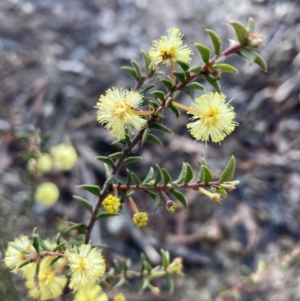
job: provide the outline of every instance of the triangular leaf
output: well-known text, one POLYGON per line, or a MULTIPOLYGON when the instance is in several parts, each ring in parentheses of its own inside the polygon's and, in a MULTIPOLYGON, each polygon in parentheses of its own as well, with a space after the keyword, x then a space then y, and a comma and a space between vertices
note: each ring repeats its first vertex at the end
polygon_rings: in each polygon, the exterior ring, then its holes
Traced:
POLYGON ((221 51, 221 47, 222 43, 220 37, 213 31, 209 29, 205 29, 205 30, 209 36, 212 42, 214 48, 215 54, 219 54, 221 51))
POLYGON ((236 163, 235 160, 234 156, 231 156, 231 157, 227 165, 223 171, 220 177, 220 182, 229 181, 233 177, 235 170, 236 163))
POLYGON ((178 190, 172 189, 171 192, 178 200, 187 210, 188 206, 188 205, 184 195, 179 191, 178 190))
POLYGON ((202 59, 204 63, 208 63, 210 58, 210 51, 208 47, 202 44, 196 43, 194 43, 194 45, 198 51, 201 56, 202 59))

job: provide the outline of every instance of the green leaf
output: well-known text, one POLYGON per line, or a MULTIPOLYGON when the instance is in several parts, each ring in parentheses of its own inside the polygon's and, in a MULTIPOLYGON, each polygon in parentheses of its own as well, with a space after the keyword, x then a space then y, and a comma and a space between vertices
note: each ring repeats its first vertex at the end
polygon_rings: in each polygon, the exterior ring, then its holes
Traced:
POLYGON ((213 177, 213 175, 209 168, 207 166, 203 165, 202 164, 201 169, 203 169, 204 176, 203 180, 205 184, 210 183, 208 182, 212 181, 213 177))
POLYGON ((134 60, 129 61, 131 62, 131 64, 135 70, 136 72, 137 77, 140 79, 142 75, 141 74, 141 69, 138 63, 139 62, 137 62, 134 60))
POLYGON ((90 192, 95 195, 98 196, 99 196, 100 192, 100 187, 96 185, 84 184, 82 185, 76 186, 86 191, 90 192))
POLYGON ((226 56, 222 55, 218 57, 215 62, 217 64, 221 64, 226 60, 226 56))
POLYGON ((141 50, 141 53, 144 61, 145 69, 148 70, 151 62, 151 60, 147 53, 141 50))
POLYGON ((138 177, 134 172, 131 172, 132 177, 135 182, 135 183, 137 187, 140 186, 141 182, 141 181, 138 177))
POLYGON ((216 187, 216 192, 220 194, 222 197, 226 198, 227 197, 227 193, 225 189, 221 187, 217 188, 216 187))
POLYGON ((204 182, 204 172, 202 167, 201 165, 200 170, 197 178, 197 182, 199 183, 204 182))
POLYGON ((210 76, 208 75, 204 75, 205 80, 219 93, 221 93, 221 88, 219 82, 210 76))
POLYGON ((236 163, 235 160, 234 156, 231 156, 231 157, 227 165, 223 171, 220 177, 220 182, 229 181, 233 177, 235 170, 236 163))
POLYGON ((108 156, 109 158, 114 159, 120 159, 123 155, 123 153, 121 152, 117 152, 115 153, 114 153, 108 156))
POLYGON ((112 167, 114 166, 114 161, 110 158, 103 156, 99 156, 97 157, 96 158, 96 159, 103 162, 112 167))
POLYGON ((242 44, 246 42, 247 40, 248 34, 247 30, 244 26, 244 25, 240 23, 235 21, 232 21, 228 23, 234 28, 238 41, 242 44))
POLYGON ((248 32, 252 34, 253 33, 254 33, 256 28, 254 20, 251 18, 249 18, 248 21, 247 28, 248 32))
POLYGON ((171 80, 169 79, 161 79, 161 81, 167 89, 168 91, 169 89, 169 91, 173 89, 173 85, 171 80))
POLYGON ((140 156, 133 156, 126 158, 123 162, 124 165, 127 164, 135 162, 138 162, 142 160, 143 158, 140 156))
POLYGON ((200 74, 202 70, 202 66, 195 66, 193 67, 188 70, 190 73, 194 73, 198 75, 200 74))
POLYGON ((156 199, 158 193, 151 191, 148 190, 144 192, 146 193, 146 194, 150 196, 153 200, 157 200, 156 199))
POLYGON ((69 232, 67 231, 75 230, 75 229, 81 232, 86 232, 84 231, 88 228, 87 227, 85 224, 81 223, 73 223, 69 222, 69 224, 71 224, 68 228, 63 231, 65 232, 69 232))
POLYGON ((216 64, 214 65, 213 65, 212 69, 215 70, 219 70, 223 72, 238 73, 238 70, 234 67, 232 65, 226 64, 216 64))
POLYGON ((144 184, 149 182, 151 179, 152 181, 152 179, 154 175, 154 171, 153 167, 150 167, 149 171, 147 175, 142 184, 144 185, 144 184))
POLYGON ((201 165, 203 165, 207 166, 207 162, 206 162, 205 158, 202 157, 201 160, 201 165))
POLYGON ((194 89, 201 90, 205 90, 205 87, 199 83, 197 82, 193 82, 189 84, 185 87, 190 87, 191 85, 194 89))
POLYGON ((148 134, 147 137, 146 141, 147 139, 147 141, 151 141, 162 146, 163 144, 161 140, 159 138, 152 134, 148 134))
POLYGON ((151 94, 154 95, 161 100, 164 100, 165 95, 163 91, 157 90, 156 91, 152 91, 151 94))
POLYGON ((188 85, 184 87, 183 91, 187 93, 192 99, 193 101, 195 96, 194 94, 195 90, 193 86, 188 85))
POLYGON ((97 214, 97 219, 103 219, 108 218, 114 216, 120 216, 120 213, 113 213, 103 212, 99 212, 101 213, 97 214))
POLYGON ((187 168, 185 163, 183 163, 182 166, 181 171, 179 175, 177 180, 175 181, 179 184, 182 183, 185 178, 186 172, 186 168, 187 168))
POLYGON ((171 103, 169 106, 169 107, 173 112, 178 119, 180 115, 180 110, 171 103))
POLYGON ((156 165, 156 172, 155 176, 154 185, 157 185, 162 179, 162 171, 161 167, 157 164, 156 165))
POLYGON ((151 128, 155 128, 155 129, 163 131, 168 133, 172 133, 170 129, 169 129, 165 126, 161 124, 157 123, 154 123, 151 127, 151 128))
POLYGON ((171 275, 166 275, 166 279, 169 287, 169 290, 170 294, 173 294, 175 285, 174 284, 174 280, 171 275))
POLYGON ((176 182, 172 182, 171 184, 173 189, 181 188, 180 187, 180 185, 176 182))
POLYGON ((132 175, 130 171, 131 170, 126 169, 127 175, 126 181, 126 185, 129 186, 131 184, 132 180, 132 175))
POLYGON ((190 68, 189 64, 186 63, 182 61, 176 61, 177 64, 181 67, 185 74, 186 72, 187 74, 188 69, 190 68))
POLYGON ((202 59, 204 63, 208 63, 210 58, 210 51, 208 47, 202 44, 196 43, 194 43, 194 45, 198 51, 201 56, 202 59))
POLYGON ((137 74, 135 69, 131 67, 125 66, 120 68, 123 70, 136 80, 139 80, 139 78, 137 74))
POLYGON ((159 251, 161 252, 162 260, 162 265, 164 270, 166 270, 170 264, 170 256, 169 252, 162 249, 159 251))
POLYGON ((187 210, 188 206, 188 205, 184 195, 179 191, 178 190, 172 189, 171 192, 178 200, 187 210))
POLYGON ((153 211, 156 212, 157 209, 162 206, 161 197, 159 193, 156 193, 154 207, 153 211))
POLYGON ((221 47, 222 43, 220 37, 213 31, 209 29, 205 29, 206 32, 209 36, 212 42, 214 48, 215 54, 217 54, 218 55, 221 51, 221 47))
POLYGON ((114 273, 116 274, 120 273, 120 269, 121 271, 119 261, 115 259, 113 259, 113 263, 114 273))
POLYGON ((188 184, 193 178, 194 174, 193 176, 193 170, 190 164, 189 163, 185 163, 186 165, 186 172, 184 180, 184 184, 188 184))
POLYGON ((238 54, 249 61, 251 63, 253 63, 255 61, 256 57, 256 53, 251 49, 247 49, 243 48, 245 49, 241 49, 238 54))
POLYGON ((149 134, 149 129, 147 128, 145 128, 143 133, 141 141, 142 145, 147 141, 147 138, 149 134))
POLYGON ((263 69, 263 71, 267 73, 267 65, 265 61, 259 54, 255 52, 255 57, 254 62, 258 65, 263 69))
POLYGON ((185 79, 185 74, 181 72, 175 71, 173 73, 177 79, 181 82, 183 82, 185 79))
POLYGON ((108 185, 112 183, 115 177, 116 176, 112 174, 108 176, 105 182, 105 185, 108 185))
POLYGON ((73 195, 73 198, 81 203, 85 208, 91 212, 92 212, 93 208, 93 207, 88 200, 85 199, 79 196, 73 195))
POLYGON ((164 168, 162 168, 163 183, 165 187, 171 180, 172 180, 172 178, 168 171, 164 168))
POLYGON ((155 84, 144 84, 139 90, 140 94, 144 94, 150 90, 154 87, 155 87, 155 84))
POLYGON ((156 70, 155 65, 153 61, 151 61, 148 67, 147 71, 148 77, 151 77, 154 73, 156 70))

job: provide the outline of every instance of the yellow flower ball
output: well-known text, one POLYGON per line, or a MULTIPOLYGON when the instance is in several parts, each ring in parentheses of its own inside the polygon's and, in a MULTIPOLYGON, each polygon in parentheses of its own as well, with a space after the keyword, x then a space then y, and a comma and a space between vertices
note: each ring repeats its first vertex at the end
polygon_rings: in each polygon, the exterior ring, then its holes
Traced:
POLYGON ((49 206, 53 206, 57 201, 59 197, 59 190, 57 186, 53 183, 49 182, 45 182, 45 183, 40 184, 37 188, 35 195, 35 201, 44 205, 49 206))
POLYGON ((76 163, 78 157, 76 152, 73 146, 65 144, 59 144, 55 146, 53 146, 50 150, 50 154, 52 155, 54 168, 58 170, 68 171, 72 169, 76 163))

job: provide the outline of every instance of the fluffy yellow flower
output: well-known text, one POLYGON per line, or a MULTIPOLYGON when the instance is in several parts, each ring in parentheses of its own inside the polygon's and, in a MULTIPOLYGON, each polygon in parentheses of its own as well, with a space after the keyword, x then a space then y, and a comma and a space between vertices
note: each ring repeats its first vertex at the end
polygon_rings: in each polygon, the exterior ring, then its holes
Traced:
POLYGON ((170 61, 181 61, 187 63, 191 61, 190 57, 192 53, 191 49, 185 45, 182 45, 182 40, 183 34, 180 33, 179 29, 175 28, 170 28, 167 32, 167 36, 163 36, 158 40, 153 41, 153 45, 149 51, 149 56, 156 66, 157 65, 162 62, 165 64, 170 65, 170 61))
POLYGON ((59 197, 59 190, 57 186, 53 183, 49 182, 45 182, 45 183, 40 184, 37 188, 35 195, 35 201, 47 206, 53 206, 57 201, 59 197))
POLYGON ((85 287, 80 289, 76 292, 75 297, 73 301, 108 301, 108 297, 106 293, 104 293, 99 285, 95 285, 90 287, 85 287))
POLYGON ((147 225, 148 221, 148 214, 145 212, 138 212, 140 213, 135 213, 133 216, 132 220, 133 224, 140 228, 141 227, 143 227, 147 225))
POLYGON ((71 249, 66 250, 65 254, 67 255, 69 262, 71 278, 70 284, 70 288, 76 290, 87 285, 91 286, 95 284, 98 279, 102 277, 105 271, 105 263, 104 259, 100 253, 98 252, 96 248, 92 248, 90 244, 84 244, 79 247, 75 246, 71 249))
POLYGON ((35 263, 31 263, 24 266, 20 268, 18 267, 21 265, 27 260, 27 254, 20 251, 18 251, 23 249, 28 251, 29 252, 36 253, 36 252, 32 244, 32 242, 28 237, 28 236, 21 235, 20 237, 15 239, 12 243, 9 243, 8 247, 5 254, 4 261, 5 265, 12 270, 13 273, 21 272, 25 273, 27 269, 35 263), (16 246, 16 248, 14 247, 12 246, 16 246))
POLYGON ((136 110, 140 109, 142 102, 142 95, 137 92, 124 89, 113 88, 108 90, 107 90, 106 94, 101 96, 99 100, 96 105, 96 108, 98 108, 97 119, 100 124, 105 124, 105 127, 110 131, 113 136, 117 137, 118 141, 124 139, 125 137, 126 130, 130 131, 134 128, 140 130, 145 126, 146 120, 136 114, 136 110))
POLYGON ((186 113, 194 115, 191 119, 193 122, 187 124, 187 127, 192 135, 196 140, 209 141, 210 138, 214 142, 219 142, 221 141, 234 130, 237 124, 233 119, 235 118, 235 114, 234 109, 230 104, 225 102, 226 98, 224 94, 214 93, 207 93, 197 98, 193 104, 191 105, 190 110, 186 113))
POLYGON ((29 295, 33 298, 39 298, 42 300, 46 300, 55 298, 62 294, 63 290, 67 283, 67 278, 63 275, 58 275, 54 269, 63 261, 60 259, 54 264, 50 265, 54 258, 52 257, 47 257, 42 260, 40 266, 38 276, 38 283, 36 283, 34 278, 35 274, 35 269, 31 269, 31 272, 26 274, 27 281, 24 283, 29 290, 29 295))
POLYGON ((39 158, 35 159, 33 158, 28 161, 27 168, 30 172, 34 173, 36 169, 40 172, 43 173, 50 171, 52 167, 52 159, 50 155, 46 153, 42 153, 37 157, 39 158))
POLYGON ((52 155, 54 168, 58 170, 68 171, 72 169, 76 163, 77 161, 77 154, 73 146, 65 144, 59 144, 55 146, 53 146, 50 150, 50 154, 52 155))
POLYGON ((121 203, 119 198, 111 194, 107 196, 102 203, 102 204, 104 208, 105 212, 112 213, 117 213, 119 210, 120 205, 121 207, 121 203))
POLYGON ((126 300, 125 296, 121 293, 120 293, 116 295, 115 295, 113 299, 113 301, 126 301, 126 300))

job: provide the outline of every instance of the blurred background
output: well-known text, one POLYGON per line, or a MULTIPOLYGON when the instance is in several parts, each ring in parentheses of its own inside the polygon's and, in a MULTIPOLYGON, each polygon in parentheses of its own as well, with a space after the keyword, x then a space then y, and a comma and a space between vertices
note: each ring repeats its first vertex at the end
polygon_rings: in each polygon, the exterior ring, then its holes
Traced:
MULTIPOLYGON (((269 65, 268 73, 238 57, 231 57, 227 60, 238 68, 239 74, 224 74, 220 82, 223 91, 236 109, 239 128, 220 145, 195 142, 186 131, 187 116, 183 115, 177 120, 172 114, 165 113, 164 123, 172 129, 173 135, 162 135, 163 148, 148 143, 134 152, 144 157, 142 165, 133 163, 129 168, 143 178, 157 162, 175 177, 179 174, 182 162, 187 161, 197 170, 202 156, 206 158, 215 175, 219 175, 232 154, 238 159, 236 177, 241 183, 220 205, 214 204, 206 197, 190 191, 185 191, 189 204, 189 211, 182 209, 171 215, 162 207, 152 214, 154 201, 142 194, 136 194, 135 199, 139 208, 150 213, 149 226, 138 230, 131 225, 129 208, 124 206, 124 215, 98 224, 93 235, 93 242, 109 244, 109 248, 104 252, 109 267, 112 258, 130 257, 134 267, 138 262, 140 252, 144 252, 152 264, 157 264, 160 247, 169 250, 172 256, 183 257, 185 278, 177 278, 175 293, 170 296, 165 285, 160 282, 162 294, 154 298, 148 290, 142 297, 134 291, 122 289, 128 300, 156 300, 205 301, 216 300, 222 289, 231 287, 243 281, 244 277, 257 270, 260 261, 272 262, 296 248, 300 235, 300 56, 300 2, 285 0, 206 0, 202 1, 174 0, 110 0, 1 0, 0 5, 0 192, 1 250, 2 254, 7 242, 12 240, 21 233, 31 235, 33 226, 37 225, 43 237, 51 236, 64 227, 64 220, 83 222, 88 218, 85 211, 71 196, 76 193, 94 202, 96 198, 81 191, 75 186, 85 183, 102 185, 104 178, 103 164, 93 158, 99 155, 108 155, 119 150, 106 129, 97 123, 95 105, 100 95, 112 86, 131 88, 136 83, 119 68, 129 64, 130 58, 142 62, 139 49, 148 51, 154 39, 158 39, 169 27, 178 27, 184 35, 184 42, 192 48, 191 42, 199 42, 212 46, 203 29, 211 28, 221 36, 224 48, 228 46, 228 39, 234 39, 233 30, 225 21, 235 20, 246 24, 249 16, 257 22, 257 30, 265 35, 265 44, 259 52, 269 65), (26 198, 29 190, 25 164, 18 154, 26 149, 27 144, 15 137, 17 133, 32 129, 33 125, 41 134, 52 133, 44 147, 48 148, 61 142, 72 144, 78 153, 77 167, 68 172, 51 174, 44 177, 59 185, 60 200, 49 209, 35 205, 14 220, 6 214, 26 198)), ((267 271, 261 285, 246 284, 241 289, 241 300, 270 300, 275 301, 300 300, 299 261, 293 259, 285 270, 275 265, 267 271)), ((28 300, 21 280, 10 273, 1 264, 0 300, 28 300)), ((189 96, 181 94, 181 102, 190 104, 189 96)), ((125 180, 125 168, 120 174, 120 179, 125 180)), ((68 296, 57 300, 69 300, 68 296)))

